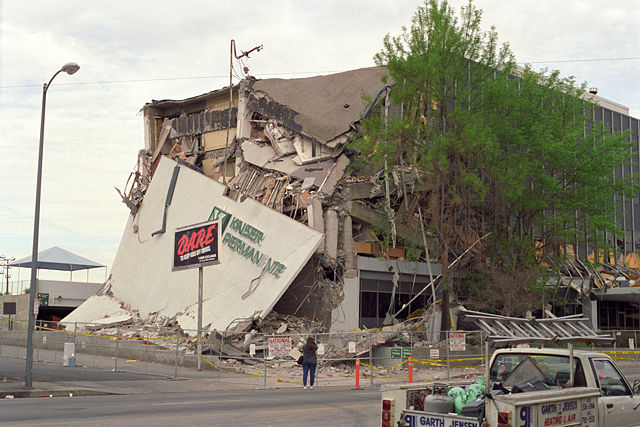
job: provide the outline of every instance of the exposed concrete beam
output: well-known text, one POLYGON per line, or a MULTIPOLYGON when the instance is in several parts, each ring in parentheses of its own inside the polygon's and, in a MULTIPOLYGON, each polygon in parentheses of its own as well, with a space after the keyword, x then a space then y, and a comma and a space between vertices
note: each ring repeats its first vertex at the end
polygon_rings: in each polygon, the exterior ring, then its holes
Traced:
POLYGON ((327 196, 331 196, 333 194, 335 187, 338 182, 343 176, 347 166, 351 163, 347 156, 343 154, 338 159, 335 163, 331 168, 324 181, 321 185, 319 189, 319 193, 327 196))
MULTIPOLYGON (((353 201, 346 204, 346 208, 353 218, 366 223, 379 227, 387 227, 387 218, 385 214, 377 211, 369 207, 364 203, 357 201, 353 201)), ((399 222, 396 226, 398 235, 404 239, 418 246, 422 246, 422 240, 420 234, 417 230, 411 228, 399 222)))
POLYGON ((345 199, 349 200, 368 199, 383 196, 382 187, 371 182, 357 182, 355 183, 351 183, 343 188, 340 192, 345 199))

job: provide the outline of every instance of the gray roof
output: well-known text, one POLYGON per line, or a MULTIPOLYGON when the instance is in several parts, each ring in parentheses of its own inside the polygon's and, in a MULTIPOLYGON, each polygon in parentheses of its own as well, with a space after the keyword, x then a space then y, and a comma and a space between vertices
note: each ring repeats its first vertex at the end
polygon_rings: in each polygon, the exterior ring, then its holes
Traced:
POLYGON ((250 83, 251 90, 266 93, 272 102, 268 103, 256 98, 249 100, 249 108, 259 112, 270 118, 274 117, 272 107, 273 101, 281 107, 280 118, 284 125, 297 132, 301 132, 322 142, 329 141, 349 131, 351 124, 359 120, 367 105, 363 104, 362 94, 372 98, 384 85, 380 79, 388 73, 385 67, 370 67, 328 75, 294 79, 270 79, 258 80, 250 83))
MULTIPOLYGON (((73 271, 104 267, 103 265, 55 246, 38 253, 37 262, 37 269, 42 269, 64 271, 73 271)), ((30 268, 32 264, 32 255, 21 259, 8 264, 11 266, 30 268)))

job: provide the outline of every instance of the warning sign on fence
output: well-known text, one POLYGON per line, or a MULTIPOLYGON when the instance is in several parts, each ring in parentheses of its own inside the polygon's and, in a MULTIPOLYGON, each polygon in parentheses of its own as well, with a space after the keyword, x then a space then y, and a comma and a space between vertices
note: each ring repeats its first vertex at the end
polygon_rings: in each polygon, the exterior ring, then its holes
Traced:
POLYGON ((287 337, 269 337, 268 340, 268 350, 270 356, 288 356, 291 351, 292 347, 291 343, 291 339, 287 337))
POLYGON ((450 351, 466 351, 466 341, 464 333, 458 333, 453 332, 449 333, 450 345, 450 351))
POLYGON ((412 355, 412 351, 411 347, 394 347, 390 349, 391 351, 391 358, 407 358, 412 355))

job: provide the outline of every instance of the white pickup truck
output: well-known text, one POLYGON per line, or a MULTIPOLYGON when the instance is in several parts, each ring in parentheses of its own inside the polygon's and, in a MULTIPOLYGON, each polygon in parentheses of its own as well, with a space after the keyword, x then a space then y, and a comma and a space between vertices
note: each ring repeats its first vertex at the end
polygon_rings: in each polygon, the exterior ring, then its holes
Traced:
MULTIPOLYGON (((611 427, 640 426, 640 380, 636 380, 632 387, 608 355, 596 352, 560 349, 515 348, 496 350, 491 359, 486 394, 478 400, 472 401, 469 407, 475 410, 472 417, 463 407, 462 415, 454 411, 452 399, 445 394, 436 394, 444 386, 432 383, 393 385, 382 385, 381 427, 407 426, 470 427, 519 427, 568 426, 611 427)), ((457 385, 449 382, 445 388, 457 385)))

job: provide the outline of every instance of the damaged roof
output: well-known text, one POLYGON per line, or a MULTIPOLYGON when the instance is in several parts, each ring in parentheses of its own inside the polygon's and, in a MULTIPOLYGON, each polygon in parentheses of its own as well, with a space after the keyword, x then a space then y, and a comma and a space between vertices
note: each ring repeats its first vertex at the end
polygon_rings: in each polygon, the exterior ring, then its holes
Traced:
MULTIPOLYGON (((202 101, 206 100, 209 97, 221 94, 221 93, 228 92, 230 86, 225 86, 225 87, 211 91, 206 93, 191 97, 180 100, 167 99, 161 100, 153 100, 150 102, 145 103, 144 107, 168 108, 175 107, 180 105, 185 104, 202 101)), ((234 86, 234 90, 237 88, 234 86)))
POLYGON ((380 79, 388 73, 384 67, 369 67, 335 74, 295 79, 267 79, 248 82, 252 94, 262 94, 268 96, 268 101, 256 96, 250 97, 248 108, 269 117, 277 117, 291 130, 305 134, 323 142, 329 141, 348 131, 352 123, 358 121, 366 107, 362 98, 363 94, 372 98, 384 85, 380 79))

